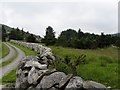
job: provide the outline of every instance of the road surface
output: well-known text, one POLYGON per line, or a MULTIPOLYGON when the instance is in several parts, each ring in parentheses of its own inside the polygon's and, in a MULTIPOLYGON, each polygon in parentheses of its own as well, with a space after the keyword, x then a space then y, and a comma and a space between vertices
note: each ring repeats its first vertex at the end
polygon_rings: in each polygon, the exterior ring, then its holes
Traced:
POLYGON ((15 54, 15 50, 8 44, 10 43, 4 42, 4 44, 8 47, 10 51, 8 55, 1 59, 0 60, 0 64, 5 61, 9 60, 10 58, 14 57, 15 54))
MULTIPOLYGON (((18 54, 17 58, 15 58, 13 62, 1 68, 0 69, 0 78, 1 78, 5 75, 9 73, 11 71, 16 68, 19 63, 20 60, 24 57, 25 57, 25 53, 23 51, 16 47, 8 43, 6 44, 9 45, 11 48, 11 46, 14 47, 18 54)), ((16 52, 12 53, 14 56, 15 53, 16 52)), ((11 51, 10 50, 10 52, 11 52, 11 51)))

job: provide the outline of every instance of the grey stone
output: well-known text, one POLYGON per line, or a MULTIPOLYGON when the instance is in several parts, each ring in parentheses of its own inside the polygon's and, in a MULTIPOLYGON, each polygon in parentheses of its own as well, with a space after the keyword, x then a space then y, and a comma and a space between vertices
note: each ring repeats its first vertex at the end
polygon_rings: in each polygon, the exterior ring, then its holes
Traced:
POLYGON ((15 88, 19 88, 20 87, 20 83, 19 78, 16 79, 15 88))
POLYGON ((55 61, 55 57, 53 56, 51 56, 52 60, 55 61))
POLYGON ((20 77, 16 79, 16 85, 15 85, 16 88, 19 88, 19 87, 25 87, 20 85, 22 85, 22 83, 28 83, 26 82, 26 79, 24 74, 23 71, 20 70, 17 72, 17 77, 20 77), (22 72, 20 73, 20 72, 22 72), (19 72, 20 71, 20 72, 19 72))
POLYGON ((27 81, 27 77, 23 77, 25 76, 21 74, 21 77, 20 77, 16 79, 16 83, 15 88, 24 88, 24 89, 28 88, 29 84, 27 81))
POLYGON ((75 76, 76 77, 72 77, 67 85, 65 90, 70 89, 71 88, 75 90, 79 88, 79 89, 82 88, 83 84, 83 79, 81 77, 75 76))
POLYGON ((47 90, 60 90, 54 87, 51 88, 47 90))
POLYGON ((20 70, 17 70, 16 75, 17 73, 17 77, 20 77, 18 76, 22 73, 22 69, 18 69, 20 70))
POLYGON ((83 88, 87 89, 88 90, 92 90, 90 89, 95 90, 106 90, 107 89, 106 86, 100 83, 93 81, 84 81, 83 84, 83 88))
POLYGON ((35 88, 42 88, 41 84, 40 83, 38 84, 37 85, 35 88))
POLYGON ((41 69, 47 69, 47 65, 45 64, 40 64, 39 62, 35 61, 27 61, 24 67, 33 67, 31 66, 41 69))
POLYGON ((28 83, 31 84, 36 84, 39 76, 38 71, 34 68, 36 67, 31 67, 33 68, 29 71, 28 78, 28 83))
POLYGON ((69 82, 68 81, 73 77, 73 74, 68 74, 67 76, 63 77, 59 83, 59 88, 65 87, 64 86, 65 84, 69 82))
POLYGON ((33 86, 31 86, 26 90, 35 90, 33 86))
POLYGON ((36 88, 32 85, 26 90, 42 90, 40 88, 36 88))
POLYGON ((41 81, 39 86, 42 88, 49 88, 56 84, 59 84, 60 80, 64 77, 67 76, 62 72, 55 72, 47 76, 44 76, 42 80, 41 81))
POLYGON ((49 60, 45 57, 46 56, 42 57, 42 60, 49 60))
POLYGON ((44 56, 48 59, 53 59, 52 55, 53 57, 52 52, 46 52, 42 54, 41 57, 45 57, 44 56))

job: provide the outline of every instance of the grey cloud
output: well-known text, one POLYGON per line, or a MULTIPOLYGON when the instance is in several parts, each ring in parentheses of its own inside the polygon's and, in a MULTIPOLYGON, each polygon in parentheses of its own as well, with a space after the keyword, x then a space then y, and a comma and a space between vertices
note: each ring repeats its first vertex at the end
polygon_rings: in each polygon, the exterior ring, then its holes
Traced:
POLYGON ((3 15, 1 16, 4 16, 4 22, 0 22, 1 23, 7 24, 14 27, 18 27, 23 28, 27 31, 27 30, 35 34, 39 34, 39 35, 43 36, 45 32, 45 28, 50 25, 53 27, 57 35, 63 30, 70 28, 77 30, 80 28, 85 32, 98 33, 100 34, 101 31, 103 31, 106 33, 116 33, 117 31, 117 8, 116 3, 100 3, 94 2, 96 3, 90 2, 92 3, 88 2, 55 2, 31 2, 19 2, 8 3, 6 2, 2 4, 3 6, 3 15))

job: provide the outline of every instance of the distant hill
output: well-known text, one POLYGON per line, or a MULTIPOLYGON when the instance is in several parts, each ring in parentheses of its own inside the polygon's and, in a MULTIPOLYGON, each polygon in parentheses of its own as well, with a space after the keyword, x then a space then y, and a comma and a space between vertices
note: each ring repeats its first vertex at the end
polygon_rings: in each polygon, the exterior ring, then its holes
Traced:
POLYGON ((119 36, 120 38, 120 33, 114 33, 116 34, 112 34, 112 36, 119 36))
MULTIPOLYGON (((8 32, 9 30, 9 32, 13 30, 14 29, 6 25, 4 25, 5 30, 8 32)), ((0 24, 0 30, 2 30, 2 25, 4 24, 0 24)))
MULTIPOLYGON (((0 33, 2 31, 2 27, 3 25, 7 33, 8 32, 17 31, 17 28, 15 28, 2 24, 0 24, 0 33)), ((24 37, 28 36, 29 35, 33 33, 31 33, 23 31, 18 28, 20 31, 21 32, 25 35, 21 35, 24 37)), ((41 41, 41 37, 38 35, 33 34, 34 38, 35 37, 37 41, 41 41)), ((19 34, 20 34, 20 33, 19 32, 19 34)))

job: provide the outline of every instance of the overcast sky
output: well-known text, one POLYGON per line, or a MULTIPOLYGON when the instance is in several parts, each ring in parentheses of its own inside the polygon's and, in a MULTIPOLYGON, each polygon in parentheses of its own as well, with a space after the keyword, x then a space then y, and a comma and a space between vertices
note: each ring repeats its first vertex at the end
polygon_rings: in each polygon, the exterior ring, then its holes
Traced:
POLYGON ((61 31, 71 28, 76 30, 77 32, 79 28, 84 32, 88 32, 92 33, 99 34, 102 32, 106 33, 104 34, 114 33, 118 32, 118 0, 83 0, 68 2, 61 1, 59 2, 47 2, 49 1, 43 2, 35 2, 35 0, 32 0, 32 2, 13 2, 8 2, 5 0, 7 2, 1 2, 0 5, 0 23, 13 27, 25 28, 24 29, 24 31, 28 31, 35 34, 39 35, 43 37, 45 34, 45 30, 48 26, 52 26, 55 32, 57 37, 59 35, 61 31))

